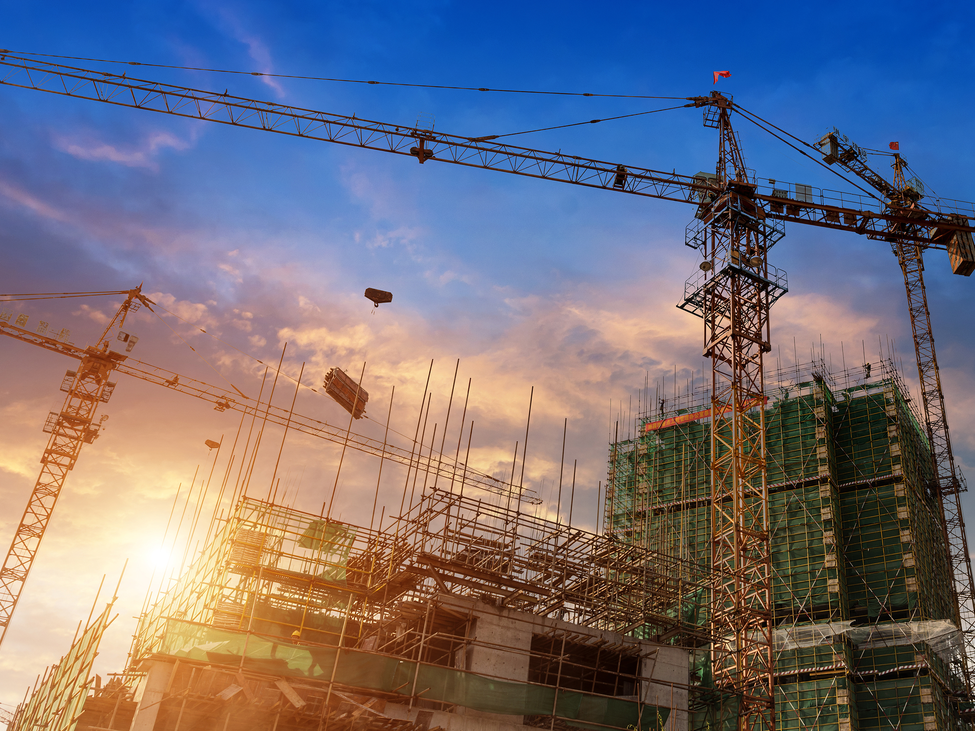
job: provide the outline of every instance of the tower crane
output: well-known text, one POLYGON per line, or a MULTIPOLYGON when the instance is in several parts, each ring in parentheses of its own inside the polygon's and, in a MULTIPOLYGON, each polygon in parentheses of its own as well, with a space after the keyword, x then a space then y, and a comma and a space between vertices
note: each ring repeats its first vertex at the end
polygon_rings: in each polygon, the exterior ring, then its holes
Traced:
MULTIPOLYGON (((76 464, 82 447, 98 438, 101 425, 94 420, 99 404, 108 402, 117 384, 109 379, 114 375, 126 375, 212 403, 217 411, 236 411, 247 417, 256 417, 310 436, 341 444, 347 443, 350 448, 396 463, 427 471, 436 478, 455 479, 461 466, 448 456, 438 455, 435 461, 430 454, 424 464, 420 454, 388 442, 376 440, 304 415, 250 398, 235 389, 231 391, 148 364, 111 349, 113 341, 124 340, 126 352, 131 352, 135 339, 121 329, 128 315, 143 307, 150 309, 154 302, 141 292, 141 286, 128 291, 88 293, 103 295, 124 295, 125 299, 93 347, 83 348, 44 333, 32 332, 17 324, 0 319, 0 334, 81 361, 75 370, 68 370, 60 388, 68 393, 60 412, 50 414, 43 429, 51 435, 41 459, 41 469, 0 571, 0 644, 5 635, 49 521, 68 475, 76 464)), ((485 473, 463 465, 464 484, 494 493, 506 493, 511 487, 485 473)), ((530 504, 540 504, 540 500, 532 490, 519 490, 520 498, 530 504)))
POLYGON ((115 386, 109 378, 125 356, 110 350, 113 334, 123 326, 127 316, 149 300, 141 293, 141 286, 125 293, 125 301, 103 331, 96 344, 81 351, 79 368, 65 377, 67 394, 60 413, 52 415, 44 429, 52 434, 41 458, 41 469, 0 571, 0 643, 4 636, 37 553, 38 548, 69 472, 74 468, 83 444, 94 442, 100 427, 93 421, 99 403, 107 402, 115 386))
MULTIPOLYGON (((686 243, 702 252, 701 270, 687 281, 680 307, 704 319, 704 354, 712 361, 712 556, 715 586, 710 611, 714 688, 737 701, 724 704, 720 726, 750 731, 774 729, 770 540, 763 432, 764 410, 753 406, 764 396, 763 355, 771 349, 768 314, 772 303, 788 290, 786 274, 768 263, 768 250, 783 237, 785 221, 883 238, 891 237, 919 253, 927 249, 948 249, 954 258, 975 266, 975 252, 965 246, 965 235, 975 231, 975 205, 936 199, 929 208, 887 205, 868 195, 829 192, 755 177, 746 169, 730 116, 735 109, 750 117, 728 97, 714 91, 707 97, 688 97, 684 106, 704 109, 704 125, 718 130, 718 161, 714 172, 691 176, 500 143, 490 136, 468 137, 440 133, 422 127, 378 122, 130 77, 120 74, 36 61, 0 51, 3 84, 194 119, 365 148, 416 158, 419 163, 444 162, 658 199, 695 204, 696 220, 687 229, 686 243)), ((964 627, 967 647, 973 648, 972 627, 964 627)), ((922 386, 923 399, 936 395, 922 386)), ((922 346, 933 353, 933 338, 922 346)), ((971 691, 967 662, 963 670, 971 691)))
MULTIPOLYGON (((817 142, 826 164, 838 164, 863 179, 883 195, 886 209, 917 218, 917 223, 890 223, 886 231, 869 233, 868 237, 889 242, 903 273, 914 343, 926 430, 931 451, 933 480, 930 488, 942 505, 943 527, 954 584, 956 623, 962 630, 967 650, 963 658, 967 665, 975 656, 975 587, 961 504, 961 493, 967 489, 960 472, 956 467, 950 440, 945 404, 923 274, 923 246, 910 236, 917 228, 925 225, 932 213, 919 203, 924 196, 924 186, 917 178, 907 179, 904 172, 908 165, 897 150, 892 153, 893 182, 889 182, 868 166, 866 152, 834 128, 817 142)), ((975 269, 971 256, 959 255, 973 250, 972 234, 966 230, 938 233, 948 239, 953 273, 969 276, 975 269)), ((949 220, 968 221, 960 216, 949 216, 949 220)))

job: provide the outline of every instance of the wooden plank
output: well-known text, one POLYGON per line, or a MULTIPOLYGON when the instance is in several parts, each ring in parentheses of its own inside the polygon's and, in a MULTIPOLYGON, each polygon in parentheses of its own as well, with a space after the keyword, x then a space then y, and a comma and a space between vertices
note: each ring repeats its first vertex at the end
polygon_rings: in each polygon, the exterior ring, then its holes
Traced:
POLYGON ((283 679, 274 680, 274 684, 295 708, 300 709, 304 707, 306 703, 290 685, 283 679))

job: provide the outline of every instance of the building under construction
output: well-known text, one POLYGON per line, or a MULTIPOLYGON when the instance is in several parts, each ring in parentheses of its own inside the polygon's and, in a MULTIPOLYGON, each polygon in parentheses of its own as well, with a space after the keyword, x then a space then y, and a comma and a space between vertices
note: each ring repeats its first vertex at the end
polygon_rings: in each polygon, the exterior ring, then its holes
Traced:
MULTIPOLYGON (((90 621, 64 660, 49 671, 20 709, 13 728, 133 731, 371 729, 490 731, 523 728, 712 731, 717 710, 735 699, 711 684, 709 611, 721 586, 711 562, 709 393, 691 388, 638 419, 638 436, 611 445, 603 531, 597 534, 542 517, 516 493, 488 493, 474 484, 424 488, 412 506, 378 530, 244 496, 228 518, 217 521, 196 560, 151 603, 140 618, 126 670, 103 684, 90 680, 90 667, 110 610, 90 621)), ((822 362, 771 374, 764 409, 771 531, 777 729, 826 731, 971 731, 970 700, 938 493, 930 489, 932 465, 924 429, 890 361, 834 374, 822 362)))
POLYGON ((503 500, 433 489, 382 532, 244 497, 189 569, 141 616, 127 671, 85 695, 89 663, 63 663, 22 707, 14 729, 27 729, 53 718, 52 709, 75 711, 79 729, 186 731, 190 729, 510 729, 522 727, 683 731, 689 727, 691 649, 708 642, 693 610, 708 586, 708 567, 657 555, 640 547, 532 515, 503 500))
MULTIPOLYGON (((956 622, 956 602, 939 497, 931 488, 933 467, 926 434, 892 363, 885 361, 832 375, 823 362, 770 374, 766 381, 765 415, 765 443, 770 516, 776 726, 780 729, 931 731, 972 727, 963 644, 956 622)), ((653 412, 640 415, 637 436, 611 445, 604 525, 605 536, 686 562, 708 564, 711 554, 710 395, 706 388, 688 389, 676 398, 655 400, 653 412)), ((708 667, 696 669, 697 681, 706 684, 708 667)), ((698 616, 706 624, 706 605, 698 616)))

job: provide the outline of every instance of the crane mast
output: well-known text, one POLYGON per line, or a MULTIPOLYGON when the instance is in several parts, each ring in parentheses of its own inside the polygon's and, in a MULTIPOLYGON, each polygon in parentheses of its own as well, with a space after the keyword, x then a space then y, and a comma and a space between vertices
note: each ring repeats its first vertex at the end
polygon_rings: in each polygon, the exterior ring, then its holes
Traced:
POLYGON ((955 621, 962 633, 966 650, 960 657, 967 686, 972 687, 971 660, 975 655, 975 587, 961 504, 961 493, 967 489, 956 466, 951 446, 944 399, 923 275, 923 248, 915 242, 893 239, 892 245, 903 273, 916 356, 922 403, 933 468, 932 490, 940 502, 955 600, 955 621))
POLYGON ((700 225, 689 228, 687 244, 702 252, 701 275, 691 279, 680 307, 704 319, 704 356, 711 360, 711 532, 712 594, 710 612, 712 678, 716 691, 726 696, 712 708, 720 716, 712 720, 716 728, 754 731, 774 729, 773 650, 771 599, 771 556, 764 430, 764 354, 770 350, 769 308, 785 291, 781 272, 770 279, 767 250, 783 236, 781 225, 768 219, 754 197, 756 184, 748 179, 739 143, 730 123, 731 100, 714 93, 705 111, 704 124, 719 131, 719 151, 713 194, 703 198, 697 214, 700 225))
POLYGON ((147 301, 139 286, 128 292, 125 300, 101 335, 96 345, 87 348, 77 370, 66 384, 67 395, 60 412, 52 415, 45 428, 51 435, 41 458, 41 469, 0 571, 0 645, 3 640, 36 556, 40 543, 69 472, 74 468, 83 444, 96 440, 100 426, 93 421, 99 404, 107 401, 113 386, 108 379, 125 356, 109 350, 111 335, 121 328, 128 314, 147 301))
POLYGON ((967 489, 955 464, 950 439, 944 398, 923 274, 923 245, 898 237, 896 227, 889 239, 903 274, 914 343, 924 418, 931 454, 933 479, 930 486, 940 503, 954 597, 954 620, 962 633, 965 649, 959 658, 966 684, 971 690, 973 681, 971 663, 975 655, 975 586, 961 503, 961 493, 967 489))
MULTIPOLYGON (((961 655, 966 682, 972 687, 970 660, 975 656, 975 586, 960 499, 967 487, 955 463, 951 442, 930 314, 923 277, 923 245, 893 235, 890 240, 903 273, 914 342, 922 402, 933 467, 933 489, 941 503, 955 598, 956 623, 962 631, 967 651, 961 655)), ((905 164, 899 153, 894 154, 894 187, 901 195, 890 204, 900 203, 909 209, 916 206, 920 191, 906 180, 903 171, 905 164)))

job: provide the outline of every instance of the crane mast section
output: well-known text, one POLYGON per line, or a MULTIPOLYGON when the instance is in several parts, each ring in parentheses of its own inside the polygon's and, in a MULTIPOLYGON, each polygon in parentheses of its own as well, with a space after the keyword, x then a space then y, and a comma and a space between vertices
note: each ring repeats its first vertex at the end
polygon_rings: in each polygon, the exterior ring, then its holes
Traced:
POLYGON ((712 360, 710 449, 711 469, 711 548, 712 590, 710 610, 712 680, 721 700, 709 722, 715 728, 742 731, 775 731, 773 650, 771 537, 766 476, 763 355, 771 350, 769 308, 785 291, 768 263, 768 251, 783 235, 781 227, 768 220, 753 198, 755 185, 748 181, 736 135, 730 124, 728 100, 719 96, 717 105, 705 112, 705 125, 719 129, 719 158, 715 176, 724 192, 702 203, 698 216, 701 225, 689 227, 687 244, 703 251, 702 277, 695 278, 680 307, 704 319, 704 356, 712 360))
POLYGON ((916 355, 922 403, 934 471, 934 487, 940 502, 948 561, 953 579, 955 602, 955 620, 961 631, 965 648, 960 660, 962 673, 970 690, 974 683, 972 663, 975 659, 975 585, 961 502, 961 492, 967 489, 961 473, 956 467, 951 443, 930 315, 923 276, 923 253, 920 247, 896 240, 891 243, 903 271, 916 355))
MULTIPOLYGON (((467 137, 437 133, 414 126, 390 124, 273 103, 73 67, 37 62, 8 55, 0 55, 0 66, 7 69, 0 77, 1 84, 212 122, 414 157, 421 163, 437 161, 665 200, 697 204, 716 193, 713 187, 701 178, 494 142, 489 137, 467 137)), ((819 196, 790 194, 790 186, 772 181, 754 181, 759 183, 753 198, 767 208, 770 218, 865 234, 882 233, 894 224, 922 223, 919 219, 885 210, 879 200, 854 194, 824 191, 819 196)), ((959 230, 974 232, 975 204, 958 201, 934 202, 941 216, 932 214, 912 235, 929 248, 945 248, 943 232, 959 230)))

